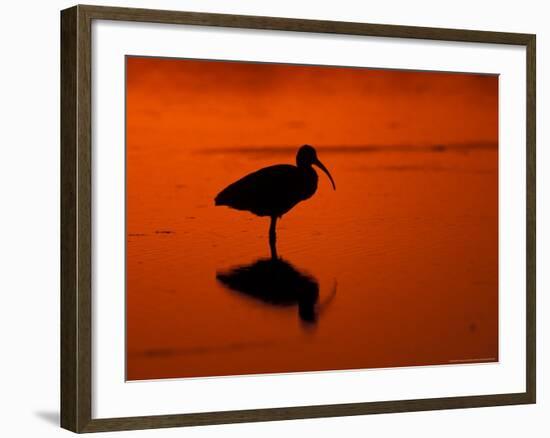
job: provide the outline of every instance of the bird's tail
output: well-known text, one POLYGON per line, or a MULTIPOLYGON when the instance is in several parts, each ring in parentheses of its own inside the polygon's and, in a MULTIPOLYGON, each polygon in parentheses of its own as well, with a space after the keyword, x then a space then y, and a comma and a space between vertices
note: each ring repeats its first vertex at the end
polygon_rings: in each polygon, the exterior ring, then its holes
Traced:
POLYGON ((228 205, 227 202, 228 202, 226 194, 224 192, 226 191, 221 191, 223 192, 218 193, 214 200, 215 202, 215 206, 219 206, 228 205))

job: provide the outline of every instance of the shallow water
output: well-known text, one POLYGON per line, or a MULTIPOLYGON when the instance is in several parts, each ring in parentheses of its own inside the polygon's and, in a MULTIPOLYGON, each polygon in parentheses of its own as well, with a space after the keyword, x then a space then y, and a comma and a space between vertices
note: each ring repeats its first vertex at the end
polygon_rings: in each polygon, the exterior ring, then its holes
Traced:
POLYGON ((161 154, 136 144, 128 153, 127 226, 127 379, 143 379, 386 367, 498 361, 498 149, 482 145, 448 148, 318 148, 319 157, 332 173, 338 189, 333 191, 327 178, 320 171, 318 192, 285 215, 278 226, 278 250, 285 263, 273 269, 257 261, 269 257, 268 219, 214 205, 213 198, 225 186, 249 172, 268 165, 294 161, 295 148, 274 148, 256 152, 247 148, 200 150, 187 150, 165 145, 161 154))

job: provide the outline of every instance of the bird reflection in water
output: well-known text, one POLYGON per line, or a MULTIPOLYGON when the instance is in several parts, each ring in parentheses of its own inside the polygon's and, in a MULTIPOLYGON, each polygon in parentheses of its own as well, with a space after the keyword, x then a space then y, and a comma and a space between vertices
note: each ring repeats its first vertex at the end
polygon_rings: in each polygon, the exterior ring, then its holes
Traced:
POLYGON ((280 258, 276 259, 260 259, 250 264, 238 266, 228 271, 217 273, 217 280, 227 288, 274 306, 288 307, 297 305, 299 318, 305 324, 310 326, 316 323, 321 312, 332 300, 336 292, 336 284, 329 296, 323 302, 319 304, 319 284, 315 278, 298 270, 288 262, 280 258))

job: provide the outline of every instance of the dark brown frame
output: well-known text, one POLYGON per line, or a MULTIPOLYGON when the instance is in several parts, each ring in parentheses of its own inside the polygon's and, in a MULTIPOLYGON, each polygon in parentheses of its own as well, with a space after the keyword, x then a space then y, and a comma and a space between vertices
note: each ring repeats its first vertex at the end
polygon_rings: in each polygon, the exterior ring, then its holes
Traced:
POLYGON ((535 221, 536 211, 535 196, 536 78, 535 74, 536 36, 531 34, 509 33, 356 23, 202 13, 89 6, 80 5, 61 11, 61 426, 75 432, 90 432, 310 418, 507 405, 536 403, 536 354, 535 221), (526 65, 527 79, 526 97, 527 107, 527 200, 526 207, 527 229, 527 249, 526 392, 505 394, 312 406, 119 418, 91 419, 92 400, 91 243, 91 178, 92 166, 91 143, 91 22, 101 19, 241 28, 357 35, 518 45, 526 47, 527 59, 526 65))

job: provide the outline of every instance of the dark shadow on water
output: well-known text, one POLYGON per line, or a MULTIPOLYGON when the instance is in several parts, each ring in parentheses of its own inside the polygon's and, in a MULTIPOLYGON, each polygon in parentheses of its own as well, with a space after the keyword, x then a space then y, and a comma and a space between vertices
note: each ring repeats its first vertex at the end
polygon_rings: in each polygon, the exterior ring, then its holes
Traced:
POLYGON ((259 349, 273 347, 276 343, 272 341, 263 341, 259 342, 237 342, 220 345, 204 345, 185 348, 164 348, 148 349, 129 353, 130 355, 138 357, 145 357, 151 359, 159 358, 161 359, 169 357, 190 355, 213 354, 218 354, 226 352, 233 352, 247 350, 259 349))
MULTIPOLYGON (((369 145, 319 145, 315 147, 322 155, 333 154, 353 154, 376 153, 401 152, 418 153, 443 153, 448 152, 463 153, 467 153, 480 150, 494 150, 498 149, 498 144, 480 141, 480 142, 449 144, 437 144, 417 145, 409 144, 379 145, 375 144, 369 145)), ((260 147, 252 146, 243 146, 202 149, 194 151, 200 154, 230 154, 260 156, 266 156, 289 155, 295 152, 295 146, 278 145, 260 147)))
POLYGON ((377 166, 371 166, 367 165, 363 166, 356 166, 350 167, 351 170, 373 172, 373 171, 388 172, 423 172, 421 173, 430 172, 450 172, 474 174, 496 174, 497 169, 468 168, 460 167, 425 165, 419 164, 421 165, 399 165, 377 166))
MULTIPOLYGON (((284 307, 297 306, 299 319, 308 326, 317 323, 320 310, 319 299, 319 285, 316 279, 310 275, 300 271, 287 261, 280 259, 259 259, 252 263, 236 267, 226 271, 217 273, 217 280, 227 288, 253 298, 270 305, 284 307)), ((329 298, 330 301, 335 293, 335 289, 329 298)))
POLYGON ((55 426, 59 428, 60 422, 60 416, 58 411, 39 411, 35 412, 36 416, 45 422, 55 426))

